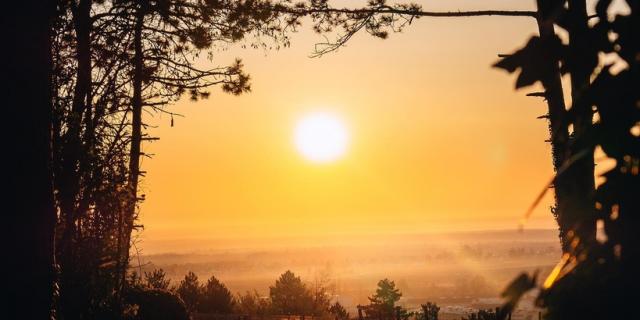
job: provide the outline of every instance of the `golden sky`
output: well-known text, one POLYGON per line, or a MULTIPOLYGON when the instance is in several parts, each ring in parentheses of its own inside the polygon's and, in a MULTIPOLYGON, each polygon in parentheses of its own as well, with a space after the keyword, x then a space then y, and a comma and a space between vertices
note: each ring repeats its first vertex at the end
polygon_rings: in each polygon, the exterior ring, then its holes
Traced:
MULTIPOLYGON (((519 219, 552 174, 547 124, 535 117, 546 113, 546 104, 541 100, 524 96, 528 91, 513 91, 515 78, 490 67, 500 53, 511 52, 537 30, 531 18, 484 17, 480 18, 421 18, 400 34, 394 34, 386 41, 359 34, 345 48, 321 58, 308 58, 314 43, 324 40, 310 31, 308 22, 292 39, 292 47, 278 51, 244 50, 234 46, 219 54, 218 64, 230 63, 234 57, 241 57, 252 78, 252 92, 239 97, 225 95, 215 88, 210 99, 193 103, 186 99, 171 107, 172 111, 184 114, 186 118, 175 118, 175 127, 170 127, 167 115, 147 120, 160 126, 150 132, 162 139, 143 148, 155 158, 142 160, 148 174, 141 183, 148 200, 142 205, 141 221, 145 226, 143 239, 198 237, 227 238, 309 235, 317 236, 358 233, 392 233, 517 228, 519 219), (334 163, 319 164, 308 161, 295 149, 293 133, 297 121, 306 114, 317 111, 333 113, 346 125, 350 140, 345 156, 334 163)), ((440 1, 440 5, 425 5, 425 10, 532 9, 534 1, 461 1, 440 1)), ((548 196, 535 212, 527 228, 555 228, 548 209, 552 199, 548 196)))

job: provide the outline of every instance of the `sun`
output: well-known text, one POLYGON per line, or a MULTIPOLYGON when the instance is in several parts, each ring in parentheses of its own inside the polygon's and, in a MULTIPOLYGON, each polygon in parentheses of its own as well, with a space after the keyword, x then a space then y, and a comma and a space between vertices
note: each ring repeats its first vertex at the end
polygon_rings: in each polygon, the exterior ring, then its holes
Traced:
POLYGON ((348 142, 348 136, 346 128, 339 118, 334 115, 320 112, 308 114, 299 120, 295 129, 295 144, 299 152, 307 159, 313 162, 320 163, 326 163, 335 161, 342 157, 346 151, 348 142))

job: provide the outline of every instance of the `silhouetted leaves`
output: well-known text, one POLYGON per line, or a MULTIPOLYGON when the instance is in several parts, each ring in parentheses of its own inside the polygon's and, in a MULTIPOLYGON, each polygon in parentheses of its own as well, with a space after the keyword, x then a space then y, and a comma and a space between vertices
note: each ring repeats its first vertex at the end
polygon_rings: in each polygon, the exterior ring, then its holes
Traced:
POLYGON ((144 273, 146 284, 149 288, 153 289, 168 290, 169 288, 170 280, 166 278, 166 274, 163 269, 156 269, 152 271, 144 273))
POLYGON ((195 311, 198 307, 201 301, 200 294, 200 286, 197 275, 193 272, 189 272, 180 283, 176 291, 182 300, 185 304, 187 309, 191 312, 195 311))
POLYGON ((505 304, 499 310, 497 313, 498 319, 506 319, 507 315, 513 312, 517 303, 523 295, 531 289, 535 288, 537 279, 537 272, 530 276, 525 273, 521 274, 515 279, 505 288, 501 294, 502 297, 506 299, 505 304))
POLYGON ((129 305, 135 306, 135 312, 131 312, 132 314, 128 315, 131 319, 142 320, 186 320, 190 319, 188 312, 182 300, 173 293, 166 290, 159 289, 137 288, 132 288, 127 290, 125 300, 129 305))
POLYGON ((203 287, 202 290, 202 294, 198 310, 205 313, 228 314, 232 312, 235 303, 232 295, 228 288, 214 276, 211 276, 203 287))
MULTIPOLYGON (((538 298, 538 303, 547 309, 545 319, 611 319, 628 317, 635 312, 633 298, 622 292, 634 292, 640 288, 640 279, 636 271, 640 268, 640 222, 637 218, 640 208, 640 109, 640 6, 635 1, 627 1, 632 11, 626 15, 618 15, 611 21, 607 15, 612 1, 601 0, 596 3, 596 23, 588 24, 585 7, 581 1, 556 1, 558 12, 554 22, 569 33, 569 46, 565 49, 557 37, 554 44, 542 44, 534 36, 523 49, 497 63, 496 67, 502 68, 510 72, 521 71, 516 84, 517 88, 535 83, 545 79, 544 66, 559 64, 572 78, 572 104, 566 113, 562 129, 567 130, 569 125, 577 126, 566 149, 572 156, 565 163, 569 172, 580 161, 568 161, 585 152, 591 156, 600 146, 608 158, 615 160, 613 168, 601 174, 605 179, 594 191, 583 197, 571 199, 570 207, 574 212, 564 212, 567 225, 574 225, 576 229, 569 231, 572 244, 548 279, 538 298), (581 231, 585 223, 595 224, 595 219, 601 219, 608 239, 602 243, 581 231), (613 53, 617 56, 614 60, 621 68, 615 73, 611 64, 598 67, 598 55, 613 53), (540 59, 545 50, 551 50, 544 59, 540 59), (597 121, 592 121, 592 113, 598 114, 597 121), (570 3, 565 10, 564 2, 570 3)), ((535 278, 523 274, 514 281, 504 293, 508 300, 506 307, 511 309, 523 293, 534 286, 535 278)), ((592 177, 572 177, 593 183, 592 177)), ((539 1, 548 5, 552 1, 539 1)))
POLYGON ((331 315, 333 315, 335 320, 348 320, 349 318, 349 314, 345 308, 337 301, 335 303, 330 306, 328 310, 331 315))
POLYGON ((543 39, 534 35, 527 43, 524 47, 494 64, 494 67, 503 69, 510 73, 520 70, 516 83, 516 89, 532 85, 538 81, 542 81, 552 76, 554 71, 548 67, 550 61, 558 61, 564 51, 564 46, 559 38, 555 36, 549 39, 543 39))
POLYGON ((439 310, 440 312, 440 307, 436 304, 431 302, 427 302, 427 303, 421 305, 420 311, 417 316, 417 320, 438 320, 439 310))

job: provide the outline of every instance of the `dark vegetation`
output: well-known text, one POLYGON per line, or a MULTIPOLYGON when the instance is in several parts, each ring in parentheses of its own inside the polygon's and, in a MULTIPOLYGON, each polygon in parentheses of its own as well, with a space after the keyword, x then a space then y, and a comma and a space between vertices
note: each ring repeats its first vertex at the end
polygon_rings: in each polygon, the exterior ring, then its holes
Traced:
MULTIPOLYGON (((155 319, 163 314, 179 315, 179 317, 166 319, 179 319, 185 314, 203 318, 210 316, 222 317, 232 315, 248 318, 261 319, 273 319, 285 317, 308 317, 324 319, 346 320, 351 316, 340 302, 335 300, 328 283, 321 281, 306 283, 289 270, 283 273, 269 289, 269 294, 264 296, 255 291, 235 295, 221 282, 214 276, 202 283, 193 272, 187 273, 177 286, 169 286, 170 281, 162 269, 157 269, 141 278, 134 272, 129 276, 126 300, 133 306, 128 313, 146 319, 155 319), (157 302, 156 309, 152 308, 157 302)), ((387 319, 392 320, 407 319, 414 315, 421 320, 437 320, 440 308, 434 303, 428 302, 422 305, 422 310, 414 314, 397 305, 402 294, 393 281, 386 279, 379 281, 375 293, 369 297, 370 304, 358 306, 359 319, 387 319)))
POLYGON ((470 314, 469 317, 464 319, 465 320, 495 320, 499 319, 498 315, 500 311, 499 309, 497 310, 479 310, 478 312, 470 314))
MULTIPOLYGON (((212 275, 222 280, 232 292, 258 292, 264 296, 268 296, 269 288, 282 270, 292 268, 310 286, 315 286, 316 280, 325 279, 317 283, 328 283, 331 292, 353 317, 357 316, 357 304, 368 304, 368 299, 380 278, 389 277, 403 293, 400 303, 410 311, 418 311, 423 301, 432 301, 443 307, 441 317, 458 320, 470 310, 494 308, 501 302, 497 298, 506 284, 524 270, 537 270, 546 275, 551 271, 561 253, 559 243, 553 238, 558 234, 553 230, 539 231, 528 229, 521 233, 516 230, 503 231, 495 233, 477 232, 459 234, 385 237, 375 236, 352 237, 341 239, 339 244, 319 248, 312 246, 250 249, 236 250, 228 248, 221 248, 209 253, 141 255, 140 262, 141 274, 161 267, 176 285, 188 271, 194 271, 203 281, 212 275)), ((518 316, 537 313, 533 308, 533 295, 527 295, 518 311, 518 316)), ((194 250, 211 248, 211 244, 201 243, 188 248, 194 250)), ((132 263, 138 271, 137 259, 132 263)))
MULTIPOLYGON (((145 134, 144 112, 157 112, 177 116, 164 107, 186 93, 193 99, 208 98, 208 88, 219 84, 224 91, 237 95, 249 91, 249 79, 239 61, 227 66, 199 70, 191 58, 202 54, 215 59, 210 50, 219 43, 247 41, 251 47, 276 48, 288 45, 287 33, 300 25, 302 16, 310 16, 315 30, 322 33, 338 30, 338 38, 316 46, 315 56, 337 50, 361 29, 381 39, 422 17, 512 16, 535 19, 540 32, 516 52, 503 56, 494 66, 517 75, 516 89, 540 83, 545 90, 528 94, 547 101, 551 148, 556 174, 543 193, 552 187, 557 201, 552 211, 557 219, 564 256, 540 289, 539 305, 546 309, 546 319, 618 319, 636 313, 631 294, 640 288, 640 232, 640 57, 640 3, 628 0, 629 13, 610 17, 608 13, 611 0, 597 0, 595 15, 589 17, 585 0, 537 0, 537 11, 426 12, 414 4, 389 5, 383 0, 373 0, 360 9, 335 9, 324 0, 298 4, 255 0, 234 1, 224 0, 25 0, 8 2, 1 16, 9 57, 3 61, 3 94, 7 123, 9 171, 6 208, 11 241, 10 264, 23 281, 10 280, 9 318, 60 319, 122 318, 138 307, 139 315, 150 313, 142 301, 170 299, 154 289, 144 297, 134 294, 135 286, 127 280, 133 231, 139 228, 137 204, 145 198, 138 191, 138 180, 144 173, 140 166, 142 143, 158 139, 145 134), (594 182, 594 154, 598 148, 616 165, 604 174, 605 182, 597 187, 594 182), (596 221, 604 225, 607 241, 596 240, 596 221), (609 54, 620 68, 598 58, 609 54), (570 88, 562 88, 561 77, 569 76, 570 88), (570 92, 570 103, 565 105, 564 92, 570 92), (567 37, 555 35, 561 28, 567 37)), ((526 291, 539 285, 535 276, 521 275, 503 292, 508 303, 495 316, 503 319, 526 291)), ((281 312, 298 313, 317 303, 318 295, 306 297, 294 277, 287 276, 281 285, 290 285, 295 303, 274 303, 281 312)), ((379 317, 404 317, 401 310, 392 309, 393 295, 371 297, 379 317)), ((206 286, 213 308, 222 308, 226 300, 213 297, 226 291, 214 277, 206 286)), ((198 308, 199 299, 186 301, 187 308, 198 308)), ((276 286, 271 298, 287 295, 276 286)), ((164 286, 155 275, 149 275, 156 286, 164 286)))

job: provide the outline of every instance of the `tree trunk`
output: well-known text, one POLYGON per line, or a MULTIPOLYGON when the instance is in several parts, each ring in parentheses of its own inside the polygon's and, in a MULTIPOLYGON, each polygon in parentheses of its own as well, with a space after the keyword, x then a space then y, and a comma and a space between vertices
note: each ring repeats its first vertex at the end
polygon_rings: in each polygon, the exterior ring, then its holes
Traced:
MULTIPOLYGON (((558 171, 579 152, 570 140, 568 127, 569 121, 564 100, 563 88, 557 58, 550 56, 546 67, 551 70, 551 76, 543 80, 548 107, 549 125, 554 170, 558 173, 554 182, 555 196, 555 205, 554 212, 559 228, 559 235, 564 253, 571 250, 572 235, 577 235, 582 238, 595 238, 595 223, 583 219, 590 205, 590 198, 594 188, 593 155, 588 156, 576 162, 563 172, 558 171)), ((538 27, 541 40, 549 39, 555 36, 553 24, 564 1, 550 0, 538 0, 538 27)), ((576 89, 572 81, 572 95, 575 99, 576 89)), ((581 130, 587 128, 582 126, 581 130)))
POLYGON ((594 65, 590 66, 592 61, 598 59, 596 53, 590 53, 588 18, 586 8, 586 0, 569 0, 568 14, 569 26, 569 59, 573 62, 568 66, 571 78, 571 89, 573 120, 573 138, 570 145, 570 157, 577 159, 567 171, 566 176, 569 181, 568 185, 571 196, 564 224, 573 224, 573 229, 580 242, 587 243, 595 241, 596 224, 593 197, 595 188, 594 175, 594 154, 584 142, 582 138, 592 125, 593 113, 591 105, 586 104, 581 101, 583 94, 590 84, 590 78, 594 65))
POLYGON ((3 208, 8 219, 10 250, 5 256, 10 268, 9 281, 7 308, 3 313, 8 319, 51 319, 54 276, 54 235, 56 216, 53 198, 53 177, 51 163, 51 128, 52 120, 51 75, 52 64, 51 51, 51 30, 56 11, 55 1, 23 0, 7 3, 2 13, 2 26, 9 38, 3 41, 9 45, 3 68, 3 102, 6 122, 3 128, 8 131, 6 142, 9 146, 5 154, 9 164, 5 168, 9 176, 5 182, 7 195, 3 208))
POLYGON ((125 284, 126 272, 129 260, 130 241, 136 214, 138 182, 140 171, 140 162, 142 135, 142 92, 144 60, 142 42, 142 32, 145 14, 145 10, 144 5, 137 9, 134 31, 134 71, 132 89, 133 87, 133 94, 131 106, 132 110, 132 118, 131 141, 129 160, 129 168, 128 189, 130 193, 129 201, 124 214, 124 219, 122 227, 120 248, 121 250, 121 277, 122 287, 125 284))
POLYGON ((58 255, 61 267, 60 298, 60 310, 64 318, 71 319, 79 318, 85 307, 88 297, 81 289, 87 286, 87 282, 81 275, 82 266, 77 261, 76 243, 79 216, 81 213, 78 209, 78 196, 80 192, 82 173, 80 169, 83 155, 81 134, 82 130, 82 120, 86 111, 91 108, 91 21, 90 12, 92 5, 92 0, 81 0, 77 6, 73 5, 72 10, 74 27, 77 42, 76 46, 77 72, 71 113, 67 120, 67 131, 64 138, 62 149, 61 171, 59 175, 59 197, 61 213, 61 220, 64 226, 58 255))

